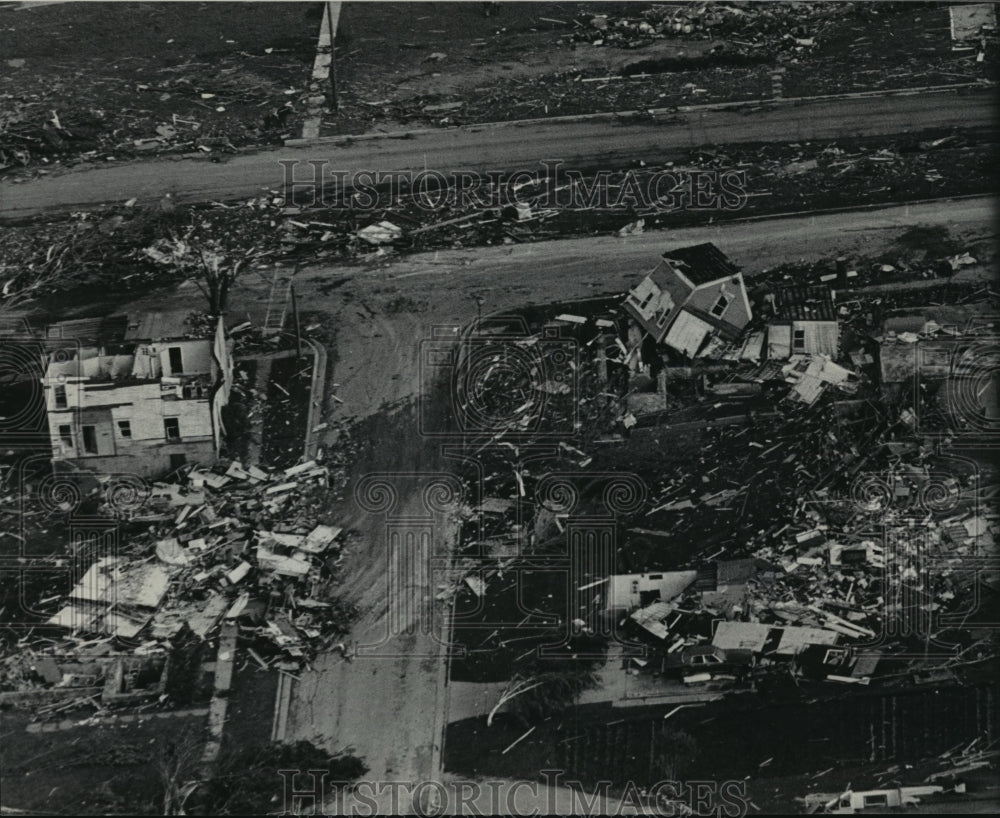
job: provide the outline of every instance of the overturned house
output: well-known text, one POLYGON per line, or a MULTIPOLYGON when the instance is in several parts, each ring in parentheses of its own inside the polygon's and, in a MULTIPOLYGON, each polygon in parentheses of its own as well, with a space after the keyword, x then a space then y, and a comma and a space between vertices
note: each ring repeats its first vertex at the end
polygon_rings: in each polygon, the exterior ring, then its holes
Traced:
POLYGON ((624 303, 624 309, 634 323, 630 330, 630 347, 643 347, 642 365, 648 365, 655 356, 655 347, 662 345, 688 358, 700 357, 738 338, 753 316, 742 273, 714 244, 706 243, 667 251, 655 269, 630 290, 624 303))

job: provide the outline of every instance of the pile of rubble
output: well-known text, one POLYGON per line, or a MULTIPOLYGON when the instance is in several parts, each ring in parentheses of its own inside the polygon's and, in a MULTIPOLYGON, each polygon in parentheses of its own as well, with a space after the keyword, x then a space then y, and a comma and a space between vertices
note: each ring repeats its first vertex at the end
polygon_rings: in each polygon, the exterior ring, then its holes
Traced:
MULTIPOLYGON (((652 639, 656 661, 633 662, 647 673, 718 661, 718 679, 780 677, 854 684, 903 683, 931 672, 924 661, 882 661, 898 653, 919 655, 921 636, 909 626, 974 609, 985 581, 976 560, 995 553, 1000 517, 986 499, 996 495, 997 474, 953 457, 917 434, 916 417, 927 413, 901 399, 894 385, 913 377, 879 371, 878 345, 903 344, 913 360, 912 343, 993 333, 993 324, 952 335, 948 327, 982 311, 983 305, 929 308, 937 320, 921 317, 911 333, 905 316, 894 317, 895 300, 857 295, 827 315, 798 316, 842 324, 835 354, 777 352, 760 341, 755 355, 745 356, 749 340, 769 328, 751 322, 739 338, 682 367, 667 361, 655 378, 628 368, 636 353, 617 335, 626 318, 620 302, 610 300, 580 315, 567 311, 542 320, 579 344, 576 434, 557 439, 528 466, 518 456, 532 427, 521 422, 473 445, 481 469, 480 501, 466 509, 462 545, 469 557, 458 585, 442 585, 440 599, 456 593, 498 617, 520 559, 563 549, 567 520, 598 499, 588 496, 588 475, 629 471, 643 477, 649 492, 636 509, 619 517, 614 576, 581 574, 579 590, 590 589, 594 596, 580 609, 580 628, 604 611, 623 610, 630 627, 652 639), (574 511, 553 512, 537 494, 546 473, 580 471, 581 483, 565 495, 574 511), (743 651, 753 657, 753 672, 733 671, 743 651), (883 633, 898 634, 875 649, 867 647, 883 633)), ((933 672, 951 672, 986 655, 964 636, 935 625, 931 637, 959 643, 951 658, 930 661, 933 672)), ((515 622, 499 632, 498 657, 507 641, 530 640, 535 625, 515 622)), ((481 395, 493 406, 503 402, 487 388, 481 395)), ((504 360, 499 352, 485 363, 498 367, 504 360)), ((948 257, 961 267, 968 253, 948 257)), ((703 682, 703 672, 684 677, 703 682)), ((524 412, 531 402, 516 400, 524 412)))
POLYGON ((224 621, 239 623, 241 634, 278 662, 307 663, 316 652, 332 645, 349 629, 350 607, 322 596, 343 554, 342 529, 322 522, 330 470, 314 459, 276 472, 234 462, 213 469, 193 468, 177 483, 154 483, 148 492, 135 492, 126 498, 108 482, 100 512, 118 518, 123 542, 106 553, 78 553, 73 558, 88 568, 67 596, 42 600, 40 611, 61 600, 59 611, 38 626, 43 633, 69 633, 67 639, 24 639, 4 661, 2 687, 8 690, 92 686, 106 675, 91 668, 90 683, 57 681, 55 672, 43 673, 50 663, 46 656, 64 656, 69 650, 91 657, 94 644, 118 657, 168 655, 171 643, 183 632, 207 640, 224 621))
MULTIPOLYGON (((983 581, 995 584, 996 576, 981 576, 977 561, 995 556, 1000 525, 996 509, 982 500, 996 493, 996 475, 981 475, 975 465, 941 455, 934 447, 913 441, 905 424, 893 426, 902 440, 878 438, 866 451, 850 445, 850 462, 832 470, 817 469, 810 479, 809 467, 798 461, 789 475, 799 484, 783 486, 788 503, 768 508, 769 529, 755 531, 747 519, 735 519, 746 545, 719 551, 688 569, 658 574, 625 574, 613 580, 654 591, 662 597, 631 612, 631 622, 653 638, 654 655, 665 657, 709 643, 722 653, 750 651, 760 672, 792 664, 798 676, 819 681, 867 684, 879 681, 877 669, 883 656, 899 653, 920 657, 921 632, 914 623, 923 622, 931 640, 940 640, 949 630, 939 617, 975 610, 983 581), (725 551, 746 556, 736 560, 713 559, 725 551), (867 647, 881 634, 896 634, 875 648, 867 647)), ((941 658, 892 664, 890 683, 905 683, 912 672, 919 681, 929 670, 952 672, 970 661, 981 662, 990 649, 966 634, 953 633, 942 641, 961 645, 941 658)), ((693 500, 670 491, 666 505, 656 496, 657 510, 672 510, 675 515, 722 504, 722 515, 749 490, 747 485, 712 493, 710 484, 705 495, 693 500)), ((629 532, 655 538, 659 529, 684 536, 683 520, 679 524, 653 523, 629 532)), ((727 527, 728 516, 721 517, 710 528, 727 527)), ((785 460, 800 461, 794 449, 785 460)), ((661 672, 659 662, 649 669, 661 672)))
POLYGON ((257 65, 273 57, 244 53, 237 57, 222 58, 209 72, 204 70, 205 63, 186 62, 163 67, 143 66, 117 72, 117 76, 35 75, 31 61, 14 60, 10 80, 19 84, 13 93, 4 93, 0 83, 0 100, 8 112, 0 123, 0 174, 6 169, 34 168, 55 163, 74 164, 90 161, 113 161, 166 153, 185 153, 209 157, 236 153, 243 145, 276 143, 293 136, 297 111, 308 95, 300 63, 282 57, 285 83, 257 65), (111 117, 109 107, 118 113, 111 117))
POLYGON ((836 3, 820 3, 798 4, 776 3, 733 4, 702 2, 651 6, 638 17, 613 17, 598 14, 572 33, 572 40, 598 46, 637 48, 652 40, 673 37, 710 40, 735 37, 731 46, 749 53, 760 50, 770 53, 787 51, 797 53, 814 47, 825 25, 855 12, 852 4, 836 3))
MULTIPOLYGON (((166 699, 171 660, 170 645, 149 644, 133 650, 116 647, 109 637, 87 641, 71 639, 29 639, 24 646, 0 660, 1 679, 0 702, 7 706, 29 706, 38 717, 47 720, 82 706, 95 707, 100 711, 116 706, 141 704, 166 699)), ((203 679, 193 679, 194 685, 203 684, 203 679)))

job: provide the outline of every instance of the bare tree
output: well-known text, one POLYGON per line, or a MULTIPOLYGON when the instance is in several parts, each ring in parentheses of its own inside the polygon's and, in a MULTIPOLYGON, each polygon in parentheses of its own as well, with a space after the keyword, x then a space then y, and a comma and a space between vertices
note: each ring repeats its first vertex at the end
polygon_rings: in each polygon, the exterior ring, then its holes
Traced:
POLYGON ((492 726, 493 719, 499 709, 508 702, 519 695, 526 693, 545 684, 545 680, 514 678, 508 684, 502 693, 495 706, 492 708, 487 717, 487 726, 492 726))
MULTIPOLYGON (((523 658, 509 683, 488 715, 487 726, 491 725, 498 710, 511 701, 511 712, 526 722, 565 710, 575 704, 580 694, 598 685, 597 668, 602 660, 595 658, 606 651, 606 641, 600 637, 580 635, 561 650, 550 651, 547 656, 540 647, 547 642, 543 637, 538 647, 523 658)), ((548 638, 549 645, 558 637, 557 632, 551 632, 548 638)))
POLYGON ((205 740, 194 731, 187 730, 176 740, 169 740, 159 747, 152 763, 163 789, 163 815, 184 815, 184 802, 197 786, 198 776, 198 768, 205 740))
POLYGON ((88 263, 93 253, 96 236, 91 232, 70 228, 62 237, 46 246, 34 241, 16 242, 17 237, 14 232, 5 233, 5 241, 0 242, 0 256, 10 261, 0 264, 0 314, 10 314, 39 297, 56 291, 71 289, 74 279, 88 263))
POLYGON ((243 206, 191 213, 188 223, 181 230, 171 230, 169 237, 160 240, 145 249, 145 254, 157 262, 193 280, 207 300, 209 314, 220 315, 225 312, 231 290, 246 268, 274 254, 280 246, 280 237, 277 223, 270 212, 243 206))

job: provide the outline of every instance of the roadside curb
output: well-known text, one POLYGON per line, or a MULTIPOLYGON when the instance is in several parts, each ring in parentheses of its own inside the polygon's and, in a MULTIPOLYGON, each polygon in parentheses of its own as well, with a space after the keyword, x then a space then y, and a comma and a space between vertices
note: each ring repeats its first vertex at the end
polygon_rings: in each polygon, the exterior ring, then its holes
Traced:
POLYGON ((433 730, 434 742, 431 749, 431 780, 441 781, 443 777, 443 756, 449 719, 450 688, 449 683, 452 654, 450 647, 454 615, 455 596, 453 595, 447 606, 443 619, 439 640, 438 675, 437 685, 442 699, 435 710, 433 730))
MULTIPOLYGON (((207 716, 211 710, 207 707, 173 710, 117 714, 107 717, 97 717, 96 726, 115 726, 126 724, 149 721, 156 719, 165 719, 207 716)), ((35 733, 54 732, 75 729, 81 726, 80 721, 72 719, 64 719, 60 721, 36 722, 29 723, 25 728, 27 733, 35 733)), ((94 724, 87 724, 88 728, 94 724)))
POLYGON ((211 778, 222 747, 223 736, 229 701, 228 696, 231 686, 237 645, 238 627, 235 623, 228 623, 223 625, 220 633, 213 696, 209 706, 208 721, 209 738, 206 743, 201 759, 201 779, 206 780, 211 778))
POLYGON ((304 340, 313 351, 313 371, 310 389, 304 457, 306 461, 314 458, 318 449, 318 433, 315 429, 319 415, 322 414, 324 401, 323 393, 325 386, 327 355, 325 347, 315 340, 307 338, 304 340))
MULTIPOLYGON (((917 205, 986 198, 994 198, 988 193, 975 193, 971 194, 961 194, 953 196, 897 201, 882 203, 873 203, 803 211, 791 211, 780 213, 739 217, 715 223, 719 225, 746 223, 750 222, 825 215, 906 207, 917 205)), ((665 230, 670 228, 652 228, 656 230, 665 230)))
POLYGON ((790 97, 746 100, 696 105, 644 109, 482 123, 443 128, 431 128, 351 135, 305 137, 285 140, 283 144, 287 147, 348 144, 363 141, 394 139, 408 139, 423 135, 500 130, 506 128, 533 127, 590 122, 612 121, 628 117, 652 117, 720 111, 737 111, 750 108, 771 107, 795 107, 813 103, 946 93, 969 89, 986 90, 996 86, 989 81, 940 86, 930 86, 908 89, 896 89, 804 97, 790 97))
POLYGON ((279 675, 272 723, 271 742, 284 743, 287 736, 288 723, 294 680, 290 675, 279 671, 279 675))

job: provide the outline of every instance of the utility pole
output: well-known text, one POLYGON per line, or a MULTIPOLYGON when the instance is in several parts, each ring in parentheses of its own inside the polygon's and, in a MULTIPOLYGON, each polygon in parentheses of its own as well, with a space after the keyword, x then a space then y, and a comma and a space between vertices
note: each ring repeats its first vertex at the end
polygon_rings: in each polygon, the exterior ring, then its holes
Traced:
POLYGON ((336 31, 339 20, 341 3, 328 0, 326 7, 326 15, 330 44, 330 65, 329 72, 331 103, 332 110, 336 112, 339 108, 336 75, 335 44, 336 31))

